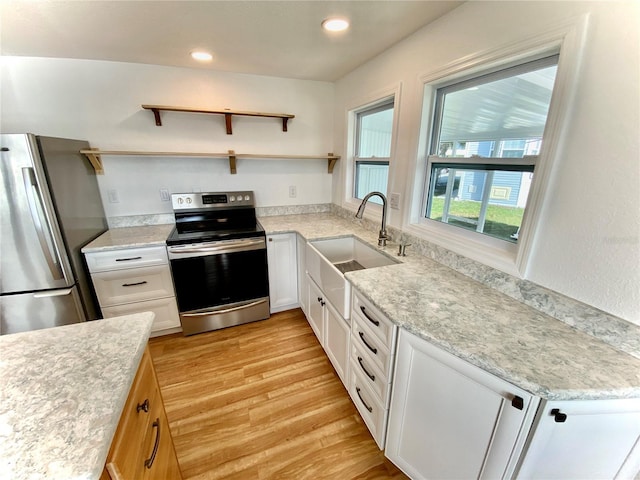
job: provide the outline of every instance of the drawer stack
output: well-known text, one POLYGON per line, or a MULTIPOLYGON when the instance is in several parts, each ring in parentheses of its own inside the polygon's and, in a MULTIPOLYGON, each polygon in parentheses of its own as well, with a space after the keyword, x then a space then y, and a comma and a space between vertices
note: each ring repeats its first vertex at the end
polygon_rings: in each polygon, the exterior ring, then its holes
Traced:
POLYGON ((152 311, 156 315, 152 329, 153 333, 180 327, 180 322, 166 249, 163 245, 150 247, 133 248, 95 252, 85 254, 94 287, 104 318, 148 311, 152 311))
POLYGON ((379 447, 384 448, 392 378, 397 330, 396 326, 358 292, 354 290, 352 300, 351 325, 351 347, 349 392, 355 404, 379 447))

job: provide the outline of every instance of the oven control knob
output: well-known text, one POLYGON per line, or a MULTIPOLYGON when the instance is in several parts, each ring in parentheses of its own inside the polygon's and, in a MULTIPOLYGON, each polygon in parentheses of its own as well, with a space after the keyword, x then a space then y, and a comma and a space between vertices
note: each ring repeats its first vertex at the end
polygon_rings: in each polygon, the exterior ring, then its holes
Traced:
POLYGON ((183 199, 184 198, 179 197, 177 200, 178 203, 181 204, 184 202, 183 199))
POLYGON ((186 198, 186 203, 188 204, 192 203, 192 199, 190 198, 186 198))
POLYGON ((249 195, 245 195, 244 199, 245 201, 249 201, 250 200, 250 196, 249 195))
POLYGON ((236 200, 235 195, 234 197, 233 195, 229 197, 229 201, 232 202, 234 202, 236 200))

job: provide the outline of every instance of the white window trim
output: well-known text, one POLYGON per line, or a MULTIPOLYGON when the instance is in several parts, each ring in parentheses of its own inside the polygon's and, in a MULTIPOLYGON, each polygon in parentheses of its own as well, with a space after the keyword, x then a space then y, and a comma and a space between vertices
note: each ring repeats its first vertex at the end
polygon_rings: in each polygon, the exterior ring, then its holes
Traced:
POLYGON ((414 169, 415 175, 411 193, 411 206, 404 218, 403 229, 408 232, 474 260, 518 277, 526 278, 528 265, 535 243, 535 233, 542 218, 555 160, 561 156, 564 135, 568 127, 567 120, 573 107, 578 76, 582 58, 589 15, 584 15, 554 26, 547 30, 517 43, 466 57, 439 70, 424 74, 420 77, 419 94, 424 99, 420 123, 421 127, 414 169), (558 67, 552 100, 543 137, 544 141, 539 157, 519 235, 518 245, 513 244, 435 221, 424 219, 424 209, 427 200, 428 154, 430 146, 435 98, 434 90, 443 84, 478 74, 489 69, 500 67, 559 51, 558 67))
MULTIPOLYGON (((394 108, 390 157, 383 159, 389 161, 389 172, 387 182, 387 191, 382 193, 388 197, 395 170, 395 164, 394 160, 396 152, 401 86, 400 82, 371 93, 347 105, 346 114, 347 133, 346 152, 347 162, 345 162, 345 170, 343 186, 344 190, 343 199, 343 207, 356 212, 363 200, 354 197, 355 187, 355 143, 357 124, 357 113, 383 103, 392 97, 394 101, 394 108)), ((379 218, 382 206, 370 202, 364 214, 365 218, 379 218)))

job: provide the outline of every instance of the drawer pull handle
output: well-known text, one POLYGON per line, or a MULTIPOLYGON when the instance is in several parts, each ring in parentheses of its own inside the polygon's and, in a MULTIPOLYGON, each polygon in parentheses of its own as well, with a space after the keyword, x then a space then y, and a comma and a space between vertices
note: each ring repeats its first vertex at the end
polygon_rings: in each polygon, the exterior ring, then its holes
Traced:
POLYGON ((356 392, 360 400, 366 409, 371 413, 373 409, 373 408, 368 405, 367 404, 362 397, 360 393, 361 389, 358 387, 356 387, 356 392))
POLYGON ((358 361, 361 367, 361 368, 368 377, 373 381, 375 381, 375 375, 371 375, 366 369, 363 363, 363 361, 362 357, 358 356, 358 361))
POLYGON ((143 285, 149 283, 146 281, 142 281, 133 283, 127 283, 121 285, 124 287, 138 286, 143 285))
POLYGON ((366 313, 365 308, 364 306, 360 306, 360 308, 364 316, 372 323, 377 327, 380 326, 380 322, 377 320, 373 318, 366 313))
POLYGON ((149 399, 145 399, 143 403, 139 403, 136 408, 138 413, 142 410, 142 411, 147 412, 149 412, 149 399))
POLYGON ((366 340, 364 336, 363 332, 359 331, 359 335, 362 341, 365 345, 371 351, 375 354, 377 354, 377 348, 372 347, 366 340))
POLYGON ((143 258, 140 256, 136 256, 138 257, 120 258, 115 259, 116 262, 130 261, 135 260, 139 260, 143 258))
POLYGON ((144 464, 147 469, 151 469, 156 457, 158 451, 160 440, 160 426, 159 417, 152 423, 152 428, 157 428, 156 436, 154 445, 152 453, 149 459, 145 460, 144 464))

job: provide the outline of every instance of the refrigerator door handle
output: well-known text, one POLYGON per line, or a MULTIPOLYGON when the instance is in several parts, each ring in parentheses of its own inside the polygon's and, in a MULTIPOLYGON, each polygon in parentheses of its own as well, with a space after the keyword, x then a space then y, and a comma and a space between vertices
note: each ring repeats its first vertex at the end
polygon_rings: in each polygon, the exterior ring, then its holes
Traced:
POLYGON ((65 288, 67 289, 63 289, 44 291, 36 293, 33 294, 33 298, 44 298, 61 296, 65 296, 71 294, 72 290, 72 288, 65 288))
MULTIPOLYGON (((46 220, 41 218, 38 208, 38 201, 42 210, 44 210, 43 203, 41 198, 36 199, 37 185, 32 167, 23 167, 22 171, 25 189, 31 215, 36 231, 39 242, 48 265, 54 279, 59 280, 64 278, 61 266, 52 253, 48 242, 45 236, 45 229, 43 224, 48 227, 46 220)), ((49 238, 51 239, 51 243, 53 246, 53 236, 50 230, 48 229, 49 238)))

